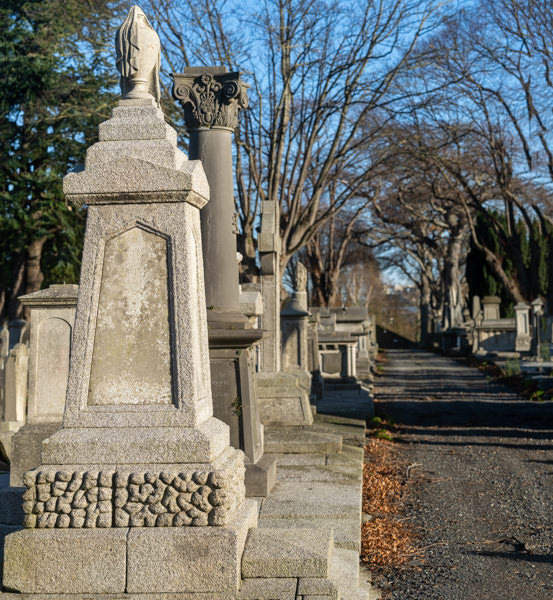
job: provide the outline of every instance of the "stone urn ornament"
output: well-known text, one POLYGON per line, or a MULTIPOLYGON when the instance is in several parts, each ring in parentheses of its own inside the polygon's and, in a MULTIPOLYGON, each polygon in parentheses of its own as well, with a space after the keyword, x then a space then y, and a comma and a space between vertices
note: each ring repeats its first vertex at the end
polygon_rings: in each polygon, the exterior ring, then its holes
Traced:
POLYGON ((153 98, 159 107, 160 99, 160 86, 159 82, 160 62, 160 39, 141 8, 135 5, 130 10, 125 20, 116 33, 116 66, 121 76, 120 83, 123 99, 139 100, 153 98))

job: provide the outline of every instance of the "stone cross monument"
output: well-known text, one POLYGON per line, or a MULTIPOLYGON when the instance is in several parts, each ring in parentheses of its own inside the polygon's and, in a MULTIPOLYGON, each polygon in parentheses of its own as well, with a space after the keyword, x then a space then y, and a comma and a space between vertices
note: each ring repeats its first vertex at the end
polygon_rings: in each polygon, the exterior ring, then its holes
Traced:
POLYGON ((206 288, 206 297, 214 414, 231 427, 231 445, 242 448, 246 455, 246 491, 248 496, 266 496, 274 484, 276 477, 276 463, 274 459, 263 455, 263 427, 260 421, 257 396, 254 384, 254 360, 255 345, 262 337, 262 330, 250 328, 249 319, 240 311, 239 288, 239 273, 237 256, 232 153, 232 133, 236 127, 239 110, 247 106, 247 86, 241 81, 239 73, 228 73, 225 68, 215 67, 187 68, 183 74, 173 74, 174 81, 173 96, 181 103, 190 137, 189 156, 202 161, 210 187, 210 202, 200 212, 206 288))
POLYGON ((151 32, 143 45, 144 15, 134 6, 117 37, 124 95, 109 120, 100 125, 100 141, 88 149, 84 171, 67 175, 63 189, 70 202, 89 206, 63 427, 42 444, 42 465, 24 475, 25 529, 5 538, 4 586, 12 590, 32 594, 155 594, 236 592, 240 581, 240 560, 248 529, 257 523, 257 503, 244 498, 244 453, 229 446, 229 426, 212 416, 212 408, 199 210, 207 203, 209 187, 200 161, 190 161, 176 146, 176 132, 166 124, 151 89, 160 50, 151 32), (133 85, 133 73, 140 73, 138 85, 133 85))

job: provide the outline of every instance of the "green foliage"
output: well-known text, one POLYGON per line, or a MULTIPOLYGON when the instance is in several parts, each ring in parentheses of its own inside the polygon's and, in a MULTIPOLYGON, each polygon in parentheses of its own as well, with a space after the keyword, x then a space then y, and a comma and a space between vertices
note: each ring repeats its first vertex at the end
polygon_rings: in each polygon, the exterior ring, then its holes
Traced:
POLYGON ((506 377, 510 377, 514 375, 518 375, 521 373, 521 369, 519 360, 515 359, 508 359, 505 363, 501 368, 502 374, 506 377))
POLYGON ((533 401, 540 402, 544 401, 544 394, 545 394, 544 390, 539 389, 535 391, 530 395, 530 400, 533 401))
MULTIPOLYGON (((522 219, 516 222, 516 232, 506 236, 508 229, 505 215, 497 213, 491 213, 495 222, 499 224, 498 228, 490 227, 490 222, 481 215, 477 216, 476 227, 477 238, 498 257, 506 274, 519 283, 521 292, 528 302, 539 296, 546 296, 550 286, 549 248, 552 242, 553 228, 547 223, 540 223, 537 219, 532 222, 531 232, 522 219), (517 271, 516 253, 520 253, 521 261, 517 271)), ((481 252, 471 243, 470 251, 467 257, 466 272, 470 298, 476 295, 483 297, 489 295, 500 296, 503 316, 514 317, 514 301, 502 283, 489 269, 481 252)))
POLYGON ((372 437, 374 437, 377 439, 381 439, 389 441, 393 441, 393 437, 392 436, 387 430, 383 429, 377 429, 372 433, 372 437))
MULTIPOLYGON (((29 244, 38 240, 43 242, 40 266, 45 278, 43 285, 59 281, 78 282, 85 212, 67 207, 62 194, 62 179, 67 172, 83 162, 85 149, 95 141, 98 123, 109 116, 110 92, 116 84, 115 69, 110 65, 113 34, 110 21, 117 8, 115 2, 80 0, 0 0, 0 69, 3 75, 3 84, 0 88, 0 154, 5 158, 0 164, 0 295, 13 296, 30 291, 27 287, 34 284, 24 272, 29 244)), ((0 319, 6 315, 6 307, 0 303, 0 319)))

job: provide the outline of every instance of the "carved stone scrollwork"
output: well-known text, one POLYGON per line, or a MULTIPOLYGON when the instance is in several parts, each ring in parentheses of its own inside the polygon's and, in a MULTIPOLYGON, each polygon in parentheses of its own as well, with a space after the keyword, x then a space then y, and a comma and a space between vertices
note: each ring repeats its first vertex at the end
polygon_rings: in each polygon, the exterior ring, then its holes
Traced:
POLYGON ((184 109, 185 121, 188 129, 208 128, 212 127, 234 129, 237 124, 238 110, 248 107, 247 85, 240 80, 240 73, 213 74, 205 72, 196 76, 184 74, 174 74, 173 97, 179 101, 184 109))

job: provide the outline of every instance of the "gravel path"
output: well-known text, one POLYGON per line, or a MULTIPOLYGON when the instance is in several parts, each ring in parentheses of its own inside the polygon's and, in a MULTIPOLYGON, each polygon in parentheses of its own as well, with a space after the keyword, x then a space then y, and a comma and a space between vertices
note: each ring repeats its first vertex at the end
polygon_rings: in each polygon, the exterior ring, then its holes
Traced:
POLYGON ((492 383, 478 370, 464 366, 462 362, 420 351, 390 350, 383 376, 376 381, 377 414, 389 414, 401 427, 401 436, 406 443, 399 446, 416 480, 407 508, 407 517, 423 531, 419 546, 428 546, 424 561, 418 565, 397 569, 390 575, 391 598, 397 600, 553 600, 553 402, 531 403, 500 386, 492 383))

